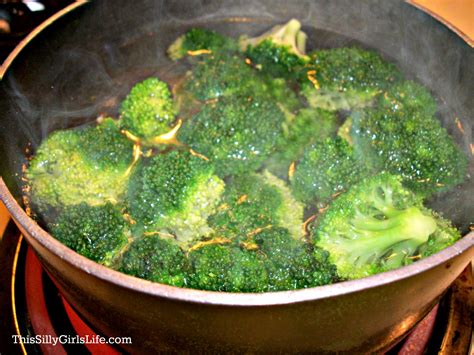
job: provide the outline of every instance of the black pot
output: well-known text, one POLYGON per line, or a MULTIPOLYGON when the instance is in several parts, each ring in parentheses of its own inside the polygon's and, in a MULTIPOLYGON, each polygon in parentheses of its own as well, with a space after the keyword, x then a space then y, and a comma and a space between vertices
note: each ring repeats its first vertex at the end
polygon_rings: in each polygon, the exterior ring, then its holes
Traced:
MULTIPOLYGON (((462 40, 427 15, 401 1, 269 1, 185 0, 179 1, 99 1, 81 6, 81 2, 75 3, 28 38, 25 48, 17 49, 1 69, 0 112, 0 195, 30 245, 67 300, 96 330, 105 335, 130 336, 134 344, 126 349, 137 351, 184 349, 190 350, 368 352, 384 350, 409 331, 431 308, 474 256, 474 233, 469 234, 452 246, 437 254, 403 268, 359 280, 302 290, 260 294, 233 294, 182 289, 149 282, 113 271, 86 259, 59 243, 26 215, 18 202, 21 198, 21 167, 25 160, 25 149, 35 149, 49 131, 74 125, 95 118, 99 113, 116 114, 117 104, 134 83, 149 75, 172 71, 173 65, 165 57, 165 49, 176 37, 190 27, 201 26, 214 28, 226 34, 258 33, 274 24, 294 17, 302 21, 311 39, 310 45, 328 47, 358 43, 376 49, 397 63, 404 72, 430 88, 439 97, 441 121, 470 157, 470 175, 473 171, 471 147, 474 113, 474 52, 462 40), (455 127, 460 123, 465 134, 455 127)), ((472 198, 474 191, 472 179, 430 203, 441 211, 467 233, 474 214, 472 198)))

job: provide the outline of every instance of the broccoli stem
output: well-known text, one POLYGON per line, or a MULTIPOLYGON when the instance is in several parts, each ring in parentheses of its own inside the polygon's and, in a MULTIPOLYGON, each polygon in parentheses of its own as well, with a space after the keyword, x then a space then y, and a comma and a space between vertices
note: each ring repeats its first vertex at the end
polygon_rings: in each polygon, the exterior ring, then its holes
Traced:
POLYGON ((358 239, 356 248, 350 239, 345 246, 348 250, 352 249, 351 253, 354 262, 366 262, 373 255, 381 256, 389 252, 391 247, 397 245, 398 253, 394 251, 391 255, 387 255, 386 262, 393 263, 400 257, 404 257, 414 252, 418 246, 428 241, 429 237, 436 231, 437 227, 435 218, 425 214, 418 207, 411 207, 405 210, 399 211, 396 215, 394 210, 389 218, 382 220, 372 217, 358 217, 352 222, 354 237, 358 239))

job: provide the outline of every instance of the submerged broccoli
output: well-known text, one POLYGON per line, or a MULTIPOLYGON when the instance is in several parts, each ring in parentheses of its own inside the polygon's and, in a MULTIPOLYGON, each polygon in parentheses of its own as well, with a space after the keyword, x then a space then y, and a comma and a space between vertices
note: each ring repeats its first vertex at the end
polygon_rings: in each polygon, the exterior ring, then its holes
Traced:
POLYGON ((267 32, 255 38, 248 38, 244 36, 240 40, 240 45, 245 54, 257 68, 266 74, 275 77, 292 78, 302 74, 304 66, 309 58, 305 55, 307 35, 301 31, 301 23, 293 18, 287 23, 283 25, 277 25, 267 32))
POLYGON ((268 286, 268 277, 264 265, 262 256, 254 251, 249 251, 230 244, 216 244, 210 243, 202 246, 189 252, 189 260, 193 269, 189 279, 189 287, 206 290, 232 292, 261 292, 266 290, 268 286))
POLYGON ((233 177, 228 183, 220 204, 215 215, 209 217, 209 223, 217 234, 236 239, 243 242, 248 241, 258 230, 279 226, 287 228, 294 239, 300 239, 303 235, 302 229, 304 206, 295 200, 285 183, 265 170, 262 174, 249 174, 233 177))
POLYGON ((174 240, 164 239, 155 235, 144 236, 134 240, 124 254, 120 263, 119 270, 127 274, 149 280, 149 281, 158 282, 179 287, 186 286, 186 279, 189 268, 188 262, 183 251, 174 240))
POLYGON ((400 74, 394 65, 387 62, 374 52, 355 47, 349 48, 339 48, 315 51, 310 54, 308 80, 304 81, 302 92, 306 97, 310 106, 331 110, 337 110, 342 109, 346 110, 369 105, 377 94, 399 79, 400 74))
POLYGON ((192 239, 207 235, 211 232, 207 224, 207 217, 213 213, 221 195, 224 189, 224 183, 214 173, 214 166, 208 162, 185 151, 172 151, 166 154, 158 155, 147 160, 143 160, 131 176, 128 191, 128 197, 131 217, 136 220, 137 224, 136 228, 142 227, 146 232, 158 231, 175 235, 181 245, 185 245, 192 239))
POLYGON ((130 233, 127 224, 124 219, 120 210, 109 202, 103 205, 91 206, 85 203, 66 207, 60 213, 54 223, 50 224, 51 232, 54 237, 67 246, 82 255, 101 264, 113 267, 123 248, 127 245, 130 233))
POLYGON ((255 247, 250 250, 237 246, 230 242, 223 243, 222 241, 205 243, 198 248, 190 251, 189 258, 193 271, 190 277, 190 287, 208 290, 234 292, 255 292, 291 290, 317 286, 331 283, 336 280, 336 267, 328 262, 328 253, 318 248, 312 249, 308 244, 300 240, 293 239, 288 230, 281 228, 271 228, 263 230, 255 235, 253 242, 255 247))
POLYGON ((197 51, 208 51, 212 52, 217 51, 236 51, 238 48, 237 42, 230 38, 220 35, 214 31, 200 28, 193 28, 176 39, 170 46, 167 51, 169 57, 173 60, 178 60, 197 51))
POLYGON ((30 188, 30 198, 35 209, 47 219, 51 208, 57 209, 64 206, 73 205, 85 202, 91 205, 102 204, 109 200, 113 201, 120 200, 125 191, 128 178, 127 171, 133 160, 133 144, 122 135, 116 121, 106 117, 98 126, 59 131, 54 132, 42 143, 27 169, 26 174, 30 188))
POLYGON ((320 218, 312 233, 312 238, 317 246, 329 252, 329 260, 336 265, 338 274, 343 278, 352 279, 363 277, 402 266, 410 263, 420 257, 437 251, 461 238, 459 232, 446 221, 427 208, 423 207, 421 200, 402 185, 400 178, 386 173, 382 173, 362 181, 334 200, 320 218))
POLYGON ((217 54, 207 55, 202 61, 197 63, 192 72, 188 75, 184 84, 184 89, 193 94, 196 99, 203 101, 234 95, 245 95, 252 96, 253 93, 265 90, 265 84, 256 74, 252 68, 245 64, 244 60, 237 55, 217 54))
POLYGON ((166 133, 170 131, 176 115, 176 110, 167 84, 155 78, 149 78, 135 85, 122 103, 120 108, 120 112, 122 116, 122 128, 131 133, 146 143, 150 142, 153 138, 166 133))
POLYGON ((277 145, 276 151, 266 163, 266 168, 277 175, 282 177, 286 177, 291 163, 300 159, 304 152, 305 148, 314 143, 322 140, 335 133, 338 125, 336 114, 334 112, 316 108, 303 108, 288 121, 284 125, 283 135, 277 145))
POLYGON ((366 169, 355 156, 352 147, 343 139, 337 136, 316 143, 307 148, 291 179, 291 183, 295 196, 301 201, 308 203, 318 200, 322 202, 326 201, 335 195, 346 189, 366 175, 366 169))
POLYGON ((462 182, 465 178, 467 166, 467 158, 455 144, 447 132, 440 124, 439 120, 433 115, 436 110, 435 102, 429 93, 422 86, 410 81, 405 81, 390 88, 385 94, 380 96, 375 108, 362 110, 352 114, 352 122, 351 137, 354 143, 354 148, 358 154, 372 164, 374 169, 387 170, 402 177, 405 184, 418 193, 428 196, 436 192, 443 191, 462 182))
POLYGON ((257 169, 269 155, 273 152, 275 145, 281 134, 284 115, 275 103, 263 97, 256 97, 235 96, 231 97, 224 97, 215 102, 209 103, 195 116, 184 124, 179 133, 178 139, 187 144, 194 150, 210 159, 216 166, 216 170, 219 176, 243 173, 257 169))
POLYGON ((332 283, 336 278, 336 268, 328 260, 328 253, 317 248, 312 252, 308 244, 300 240, 295 240, 285 228, 272 228, 258 233, 254 238, 255 242, 258 246, 260 251, 264 256, 265 268, 268 274, 268 291, 274 291, 289 290, 305 288, 328 284, 332 283))

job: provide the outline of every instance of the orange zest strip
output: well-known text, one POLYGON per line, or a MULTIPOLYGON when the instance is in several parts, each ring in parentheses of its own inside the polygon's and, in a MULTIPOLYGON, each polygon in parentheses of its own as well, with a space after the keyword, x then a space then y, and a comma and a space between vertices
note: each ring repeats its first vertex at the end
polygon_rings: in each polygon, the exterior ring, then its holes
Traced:
POLYGON ((240 196, 238 200, 237 201, 237 205, 239 205, 245 202, 246 200, 247 202, 248 197, 249 196, 245 194, 241 196, 240 196))
POLYGON ((219 237, 206 241, 202 241, 197 243, 190 248, 189 247, 188 253, 195 250, 199 249, 207 245, 218 244, 227 244, 231 242, 229 239, 220 237, 219 237))
POLYGON ((193 56, 198 56, 204 54, 210 54, 213 52, 210 50, 205 49, 201 49, 199 50, 193 50, 195 51, 188 50, 187 53, 188 55, 193 56))
POLYGON ((288 175, 290 179, 292 178, 295 172, 296 167, 296 163, 293 161, 290 165, 288 171, 288 175))
POLYGON ((317 79, 316 78, 316 70, 309 70, 307 73, 307 77, 310 82, 312 83, 315 88, 315 89, 319 90, 320 89, 320 85, 317 79))
POLYGON ((254 230, 248 233, 247 236, 250 237, 254 236, 267 229, 269 229, 273 227, 271 224, 264 227, 258 228, 257 228, 254 230))
POLYGON ((302 227, 302 231, 304 235, 305 235, 309 234, 308 227, 311 222, 316 219, 317 215, 313 215, 308 218, 308 219, 303 222, 302 227))
POLYGON ((208 160, 210 159, 205 156, 197 152, 192 149, 189 150, 189 151, 192 155, 202 159, 206 161, 210 161, 208 160))

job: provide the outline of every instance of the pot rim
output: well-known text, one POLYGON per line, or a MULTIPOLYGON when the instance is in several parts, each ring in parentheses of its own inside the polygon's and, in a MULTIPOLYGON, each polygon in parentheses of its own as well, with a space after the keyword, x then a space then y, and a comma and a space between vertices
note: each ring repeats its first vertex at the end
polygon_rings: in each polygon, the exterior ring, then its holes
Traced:
MULTIPOLYGON (((91 274, 103 281, 139 292, 172 300, 213 305, 240 306, 262 306, 281 305, 335 297, 385 285, 411 277, 438 266, 463 253, 472 250, 474 255, 474 231, 470 232, 451 246, 431 256, 425 258, 410 265, 360 279, 340 282, 334 284, 290 291, 255 293, 235 293, 197 290, 188 288, 183 288, 157 283, 134 277, 108 268, 90 260, 70 249, 58 241, 42 228, 30 217, 26 213, 10 192, 0 175, 0 199, 5 205, 16 223, 41 245, 48 250, 74 267, 86 273, 91 274)), ((40 32, 60 18, 85 4, 91 0, 77 0, 43 22, 21 41, 0 67, 0 82, 11 65, 18 55, 40 32)))
POLYGON ((240 306, 264 306, 281 305, 315 300, 336 297, 396 282, 419 274, 440 265, 461 254, 470 250, 474 252, 474 231, 467 234, 451 246, 435 254, 404 267, 355 280, 345 281, 328 285, 296 290, 287 291, 256 293, 235 293, 197 290, 188 288, 182 288, 153 282, 127 275, 104 266, 90 260, 70 249, 58 241, 42 228, 30 217, 26 213, 10 192, 0 176, 0 198, 8 209, 16 223, 33 238, 45 248, 74 267, 80 270, 112 284, 146 294, 170 299, 170 300, 213 305, 240 306))

